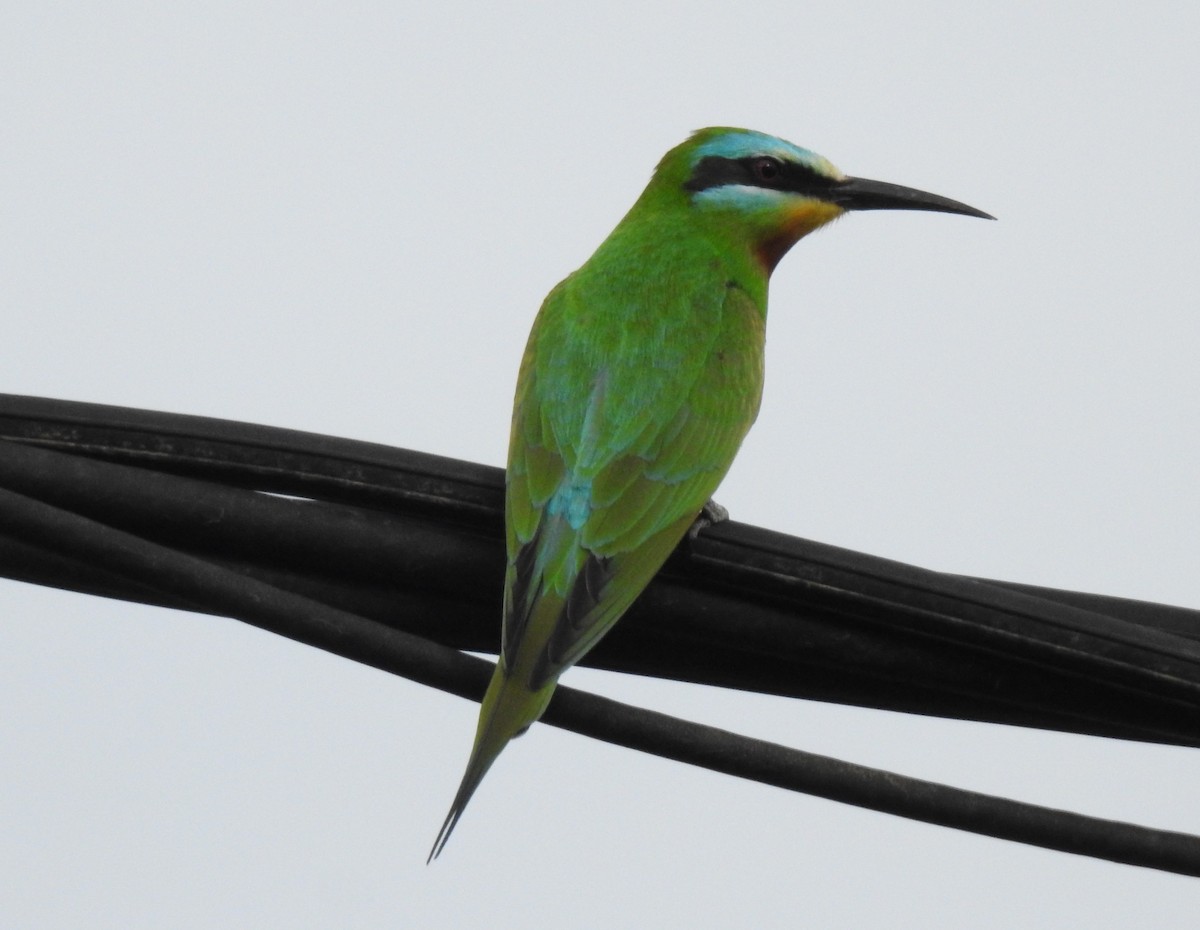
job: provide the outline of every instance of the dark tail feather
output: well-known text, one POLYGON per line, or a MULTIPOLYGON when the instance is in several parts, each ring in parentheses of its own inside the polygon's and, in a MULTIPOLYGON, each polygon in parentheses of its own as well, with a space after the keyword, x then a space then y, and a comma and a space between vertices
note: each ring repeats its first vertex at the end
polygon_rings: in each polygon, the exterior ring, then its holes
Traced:
POLYGON ((440 855, 456 825, 472 796, 498 754, 498 750, 481 759, 480 746, 473 752, 448 814, 435 840, 427 861, 427 866, 440 855))
POLYGON ((472 796, 495 760, 514 737, 522 733, 543 714, 556 685, 553 681, 535 692, 506 676, 502 661, 497 667, 482 703, 476 737, 466 769, 451 807, 431 850, 427 864, 439 856, 472 796))

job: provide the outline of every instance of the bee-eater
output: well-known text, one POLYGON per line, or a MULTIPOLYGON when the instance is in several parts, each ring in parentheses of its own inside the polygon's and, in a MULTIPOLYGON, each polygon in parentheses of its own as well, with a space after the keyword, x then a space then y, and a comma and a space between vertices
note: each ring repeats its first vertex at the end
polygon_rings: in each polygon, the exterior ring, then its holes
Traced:
POLYGON ((457 794, 429 856, 439 855, 474 791, 502 749, 544 713, 560 675, 583 657, 629 608, 700 514, 721 481, 758 412, 762 387, 768 276, 796 241, 848 211, 887 209, 925 210, 992 218, 962 203, 906 187, 846 176, 821 156, 778 138, 740 128, 703 128, 663 157, 643 194, 590 259, 548 294, 530 333, 518 375, 507 465, 506 492, 507 567, 503 607, 502 649, 482 705, 473 749, 457 794))

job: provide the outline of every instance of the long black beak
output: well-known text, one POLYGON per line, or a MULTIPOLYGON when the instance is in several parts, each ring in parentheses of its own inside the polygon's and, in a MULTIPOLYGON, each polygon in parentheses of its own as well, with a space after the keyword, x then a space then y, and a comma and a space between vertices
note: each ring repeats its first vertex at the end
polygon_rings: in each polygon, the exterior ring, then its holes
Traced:
POLYGON ((835 183, 829 191, 821 193, 823 198, 849 211, 893 209, 900 210, 922 210, 958 214, 987 219, 995 219, 995 217, 960 202, 934 194, 890 183, 852 177, 835 183))

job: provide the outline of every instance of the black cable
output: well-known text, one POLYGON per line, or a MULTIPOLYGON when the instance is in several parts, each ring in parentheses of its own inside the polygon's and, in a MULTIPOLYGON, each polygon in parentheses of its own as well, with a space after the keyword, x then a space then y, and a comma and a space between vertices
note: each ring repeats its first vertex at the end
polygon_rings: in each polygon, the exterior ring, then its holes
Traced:
MULTIPOLYGON (((544 721, 631 748, 782 787, 901 816, 1052 849, 1200 877, 1200 837, 1098 819, 956 789, 794 750, 561 687, 544 721)), ((481 697, 491 668, 488 663, 362 617, 347 613, 14 492, 0 489, 0 522, 34 546, 51 548, 68 558, 149 587, 164 589, 190 603, 443 690, 476 700, 481 697)))
MULTIPOLYGON (((677 554, 615 630, 586 659, 588 664, 641 674, 887 709, 1186 745, 1200 745, 1200 644, 1186 632, 1200 630, 1200 612, 1160 605, 961 578, 731 522, 709 528, 677 554)), ((0 395, 0 433, 21 441, 0 444, 0 485, 252 576, 454 647, 494 652, 503 568, 502 489, 500 470, 379 446, 243 424, 0 395), (305 500, 255 493, 246 488, 305 493, 305 500)), ((0 573, 77 590, 179 607, 169 589, 156 594, 28 545, 0 524, 0 573)))

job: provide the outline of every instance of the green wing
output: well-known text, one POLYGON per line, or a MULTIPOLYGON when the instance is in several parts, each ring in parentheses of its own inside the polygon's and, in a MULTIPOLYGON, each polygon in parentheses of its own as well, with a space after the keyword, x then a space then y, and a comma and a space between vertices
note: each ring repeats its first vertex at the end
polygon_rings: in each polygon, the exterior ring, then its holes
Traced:
POLYGON ((537 691, 582 657, 627 609, 662 565, 721 481, 757 413, 762 383, 763 313, 742 289, 719 278, 688 292, 688 302, 652 316, 634 302, 629 312, 592 313, 586 299, 587 289, 570 278, 548 296, 526 350, 519 378, 507 475, 508 569, 506 583, 503 659, 509 675, 527 675, 528 687, 537 691))

